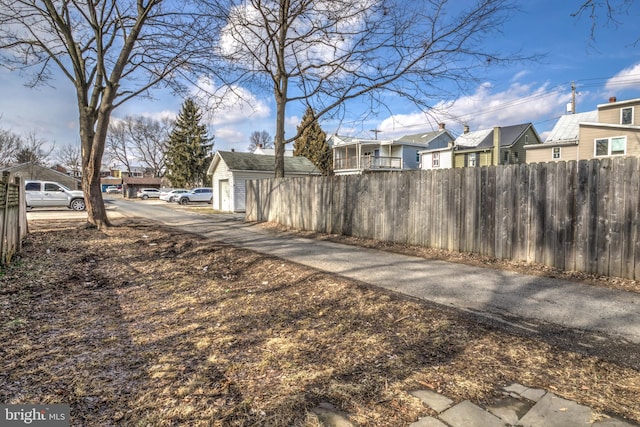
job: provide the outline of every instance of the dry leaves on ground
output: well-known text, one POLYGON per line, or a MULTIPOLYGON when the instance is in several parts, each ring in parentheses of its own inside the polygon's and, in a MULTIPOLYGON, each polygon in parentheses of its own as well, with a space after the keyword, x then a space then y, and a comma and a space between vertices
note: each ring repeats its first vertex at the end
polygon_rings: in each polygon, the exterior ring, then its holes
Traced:
POLYGON ((0 274, 0 363, 0 401, 7 403, 70 403, 73 425, 128 425, 311 426, 318 423, 310 410, 323 402, 349 414, 354 422, 363 426, 406 426, 428 411, 409 391, 429 386, 456 400, 488 401, 500 386, 518 382, 531 387, 544 388, 604 412, 618 414, 640 422, 640 371, 592 356, 565 350, 543 341, 508 333, 459 313, 403 297, 299 265, 149 223, 129 223, 103 231, 80 228, 73 223, 33 223, 20 261, 0 274))

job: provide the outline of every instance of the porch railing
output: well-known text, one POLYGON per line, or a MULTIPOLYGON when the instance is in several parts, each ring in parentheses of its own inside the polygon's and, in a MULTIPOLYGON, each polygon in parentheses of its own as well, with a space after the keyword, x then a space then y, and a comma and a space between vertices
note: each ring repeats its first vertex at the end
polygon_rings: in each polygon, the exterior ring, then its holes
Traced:
POLYGON ((371 170, 376 169, 402 169, 402 158, 398 157, 361 156, 359 159, 356 155, 351 157, 339 158, 335 159, 334 166, 334 170, 349 169, 371 170))

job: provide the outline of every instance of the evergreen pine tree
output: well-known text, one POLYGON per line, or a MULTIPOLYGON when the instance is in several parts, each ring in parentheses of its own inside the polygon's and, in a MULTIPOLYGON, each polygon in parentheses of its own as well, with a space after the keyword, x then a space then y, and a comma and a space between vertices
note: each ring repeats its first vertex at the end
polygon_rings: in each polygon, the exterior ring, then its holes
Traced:
POLYGON ((167 145, 166 159, 167 171, 166 175, 172 186, 189 188, 203 185, 206 180, 206 173, 210 160, 209 154, 213 145, 213 137, 209 137, 206 126, 200 123, 202 116, 199 108, 192 99, 186 99, 179 114, 167 145))
POLYGON ((326 140, 326 134, 321 128, 312 109, 308 107, 297 130, 305 128, 294 143, 294 156, 303 156, 310 160, 321 172, 324 175, 330 175, 333 171, 332 152, 326 140))

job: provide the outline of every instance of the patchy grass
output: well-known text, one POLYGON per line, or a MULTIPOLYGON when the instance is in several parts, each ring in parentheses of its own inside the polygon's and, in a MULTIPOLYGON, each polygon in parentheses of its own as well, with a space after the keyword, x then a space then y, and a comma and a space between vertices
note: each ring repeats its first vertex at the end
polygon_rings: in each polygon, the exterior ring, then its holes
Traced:
POLYGON ((419 388, 432 388, 456 400, 468 399, 480 403, 490 400, 499 387, 515 382, 546 389, 606 413, 618 414, 640 422, 640 371, 601 358, 561 349, 544 341, 508 333, 491 325, 479 324, 467 315, 403 297, 299 265, 148 223, 130 223, 103 231, 80 228, 76 223, 30 222, 31 231, 19 264, 7 269, 0 279, 0 363, 0 401, 7 403, 70 403, 73 425, 320 426, 311 409, 325 402, 350 415, 354 423, 364 426, 405 426, 429 412, 409 391, 419 388))

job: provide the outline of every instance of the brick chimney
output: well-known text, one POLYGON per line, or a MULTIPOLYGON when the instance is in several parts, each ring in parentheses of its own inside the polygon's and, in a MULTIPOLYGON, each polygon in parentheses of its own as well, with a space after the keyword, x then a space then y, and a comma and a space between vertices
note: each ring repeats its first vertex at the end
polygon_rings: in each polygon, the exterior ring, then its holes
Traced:
POLYGON ((468 125, 464 125, 463 129, 463 133, 465 134, 469 133, 469 129, 470 130, 468 125))
POLYGON ((611 96, 609 99, 609 103, 613 103, 617 102, 617 98, 615 96, 611 96))
POLYGON ((445 130, 445 128, 446 124, 444 123, 440 123, 438 124, 439 128, 440 131, 445 130))

